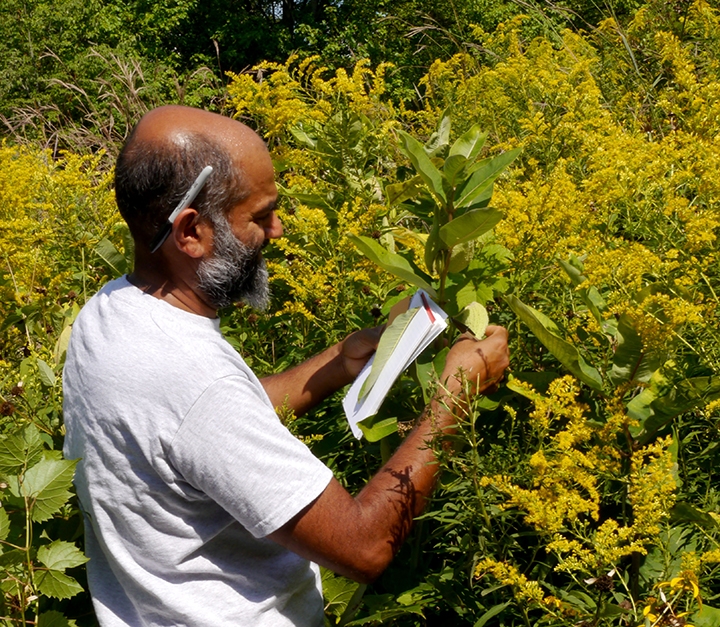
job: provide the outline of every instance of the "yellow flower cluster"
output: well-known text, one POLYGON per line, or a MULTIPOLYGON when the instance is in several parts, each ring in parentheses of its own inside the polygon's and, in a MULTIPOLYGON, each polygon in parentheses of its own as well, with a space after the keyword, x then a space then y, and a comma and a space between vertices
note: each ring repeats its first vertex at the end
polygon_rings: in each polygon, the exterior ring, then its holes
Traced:
POLYGON ((632 509, 632 522, 625 524, 608 516, 599 526, 601 501, 599 482, 603 477, 622 477, 622 459, 624 454, 617 441, 631 423, 622 410, 621 393, 608 401, 608 421, 603 425, 589 422, 586 416, 588 409, 576 400, 580 389, 572 377, 561 377, 551 384, 545 396, 525 386, 523 392, 536 405, 529 418, 542 436, 542 446, 529 460, 530 484, 527 488, 516 484, 510 477, 500 476, 483 479, 482 485, 491 485, 507 495, 506 508, 515 507, 526 513, 525 521, 540 533, 549 537, 545 549, 556 554, 561 558, 556 570, 595 574, 612 568, 632 553, 644 553, 660 532, 660 526, 674 503, 676 487, 675 475, 676 469, 670 452, 671 438, 661 440, 630 452, 630 471, 627 477, 627 497, 632 509))
POLYGON ((0 147, 0 260, 3 274, 9 279, 0 289, 0 297, 3 303, 24 303, 31 299, 35 289, 53 289, 68 279, 69 274, 57 271, 59 257, 67 260, 76 257, 78 268, 81 264, 80 250, 96 244, 120 219, 116 212, 110 174, 99 172, 100 156, 89 157, 67 154, 53 162, 50 152, 11 146, 4 143, 0 147))

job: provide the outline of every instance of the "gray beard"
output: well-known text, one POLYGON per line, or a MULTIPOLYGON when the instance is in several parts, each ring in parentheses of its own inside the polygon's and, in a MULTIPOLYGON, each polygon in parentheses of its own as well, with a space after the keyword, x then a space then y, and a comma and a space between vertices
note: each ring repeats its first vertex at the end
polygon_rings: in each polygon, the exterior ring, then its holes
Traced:
POLYGON ((238 302, 243 302, 256 310, 263 311, 268 307, 270 295, 268 271, 265 262, 260 253, 262 247, 252 248, 239 241, 235 236, 226 218, 222 216, 218 219, 213 219, 214 237, 213 257, 200 261, 197 272, 198 288, 212 306, 219 309, 238 302))

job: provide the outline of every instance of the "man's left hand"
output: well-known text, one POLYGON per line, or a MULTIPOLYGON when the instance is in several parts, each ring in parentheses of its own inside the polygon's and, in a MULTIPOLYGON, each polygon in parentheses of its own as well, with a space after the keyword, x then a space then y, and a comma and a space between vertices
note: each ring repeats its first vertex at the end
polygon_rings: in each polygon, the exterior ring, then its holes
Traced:
POLYGON ((340 356, 342 365, 350 381, 356 378, 375 351, 385 326, 381 325, 373 328, 365 329, 352 333, 342 341, 340 356))

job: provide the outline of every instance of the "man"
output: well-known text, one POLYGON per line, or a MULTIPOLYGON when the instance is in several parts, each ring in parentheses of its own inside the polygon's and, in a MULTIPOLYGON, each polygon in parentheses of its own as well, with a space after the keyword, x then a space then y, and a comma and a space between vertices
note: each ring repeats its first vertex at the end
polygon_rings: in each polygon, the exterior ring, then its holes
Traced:
POLYGON ((220 334, 216 309, 241 299, 259 308, 267 304, 267 274, 260 250, 269 240, 282 236, 282 227, 275 212, 277 196, 271 159, 262 140, 252 130, 229 118, 185 107, 173 106, 153 110, 140 121, 117 160, 115 197, 136 243, 135 272, 105 286, 83 309, 75 324, 64 373, 66 436, 65 455, 81 459, 76 475, 77 490, 85 515, 89 581, 99 622, 105 625, 322 625, 322 600, 317 563, 360 581, 372 581, 386 567, 434 487, 435 473, 429 441, 441 430, 451 431, 459 368, 482 389, 498 381, 507 365, 507 333, 499 327, 489 327, 487 340, 460 339, 450 351, 444 376, 449 395, 436 399, 391 459, 354 499, 332 476, 331 472, 282 426, 272 408, 286 403, 299 415, 355 378, 377 346, 379 330, 360 331, 292 370, 259 381, 220 334), (167 225, 169 215, 207 165, 213 169, 196 198, 167 225), (167 239, 159 237, 171 225, 167 239))

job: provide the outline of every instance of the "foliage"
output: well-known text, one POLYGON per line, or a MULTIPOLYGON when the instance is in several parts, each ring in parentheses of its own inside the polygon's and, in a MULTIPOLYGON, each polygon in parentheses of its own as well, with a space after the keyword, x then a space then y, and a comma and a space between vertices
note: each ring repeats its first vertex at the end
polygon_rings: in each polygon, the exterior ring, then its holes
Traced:
MULTIPOLYGON (((563 20, 541 22, 549 35, 530 39, 532 19, 516 17, 497 27, 463 28, 462 55, 445 54, 423 70, 416 98, 397 86, 394 66, 346 57, 345 67, 305 55, 232 75, 227 97, 238 118, 257 127, 269 141, 283 195, 279 211, 287 236, 266 249, 275 307, 265 314, 238 307, 222 312, 221 329, 259 374, 276 372, 307 357, 356 328, 382 322, 391 305, 420 283, 431 288, 460 325, 464 306, 475 300, 511 332, 513 377, 495 396, 479 400, 460 421, 454 450, 441 453, 438 495, 385 575, 367 590, 325 574, 329 624, 615 625, 712 624, 716 623, 720 556, 717 425, 720 419, 717 238, 720 216, 717 178, 720 16, 702 0, 676 8, 651 0, 622 21, 608 18, 583 34, 558 29, 563 20)), ((50 583, 78 574, 79 555, 62 542, 76 542, 80 518, 59 486, 57 508, 34 505, 33 467, 61 463, 60 377, 63 353, 77 309, 104 281, 128 269, 131 247, 113 205, 102 155, 90 158, 4 144, 0 150, 1 351, 0 376, 2 447, 26 451, 27 467, 4 468, 2 504, 9 517, 9 536, 23 560, 0 559, 8 611, 16 623, 41 615, 40 624, 87 613, 86 595, 72 607, 50 583)), ((359 443, 350 435, 336 401, 300 418, 281 411, 286 421, 353 491, 363 485, 424 405, 443 357, 426 353, 398 383, 376 419, 396 421, 399 432, 377 443, 359 443)), ((199 6, 178 2, 169 33, 199 6)), ((142 97, 126 113, 128 122, 155 100, 142 97)), ((325 41, 320 22, 296 35, 325 41)))

